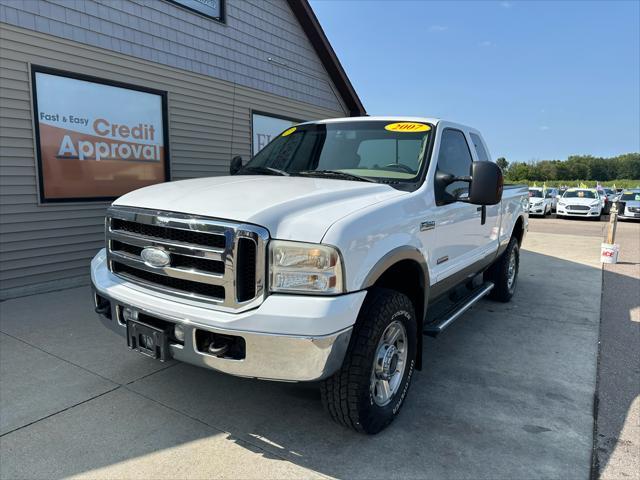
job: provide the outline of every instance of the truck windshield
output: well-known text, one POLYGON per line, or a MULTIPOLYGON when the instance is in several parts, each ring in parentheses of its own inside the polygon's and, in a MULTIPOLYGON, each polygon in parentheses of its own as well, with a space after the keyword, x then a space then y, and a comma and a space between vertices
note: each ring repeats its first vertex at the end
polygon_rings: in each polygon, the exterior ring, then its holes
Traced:
POLYGON ((354 121, 333 123, 305 124, 293 127, 285 131, 254 156, 238 174, 252 174, 309 176, 389 183, 404 182, 416 182, 424 164, 428 142, 433 127, 425 123, 380 121, 354 121))

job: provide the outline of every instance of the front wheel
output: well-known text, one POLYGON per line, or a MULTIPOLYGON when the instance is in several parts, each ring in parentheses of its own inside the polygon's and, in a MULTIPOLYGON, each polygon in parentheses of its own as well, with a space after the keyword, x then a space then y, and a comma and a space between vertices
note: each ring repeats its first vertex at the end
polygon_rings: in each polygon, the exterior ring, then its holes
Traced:
POLYGON ((496 262, 489 268, 485 274, 485 279, 494 283, 494 287, 489 294, 489 298, 503 302, 508 302, 514 294, 517 282, 517 277, 519 269, 519 245, 516 238, 512 237, 506 249, 496 262))
POLYGON ((388 289, 371 288, 359 314, 343 364, 340 370, 321 384, 321 395, 323 404, 334 421, 362 433, 376 434, 390 424, 399 413, 409 388, 414 369, 417 349, 417 324, 412 303, 406 295, 388 289))

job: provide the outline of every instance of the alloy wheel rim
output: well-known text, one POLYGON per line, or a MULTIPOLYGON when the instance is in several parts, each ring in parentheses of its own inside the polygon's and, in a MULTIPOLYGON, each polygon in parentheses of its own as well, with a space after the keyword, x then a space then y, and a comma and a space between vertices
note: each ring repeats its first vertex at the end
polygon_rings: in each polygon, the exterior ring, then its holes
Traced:
POLYGON ((516 251, 517 250, 513 249, 510 255, 508 267, 508 281, 507 285, 510 291, 512 289, 515 283, 516 273, 517 268, 516 251))
POLYGON ((380 339, 375 353, 370 385, 371 395, 376 405, 383 407, 390 403, 398 391, 402 382, 407 362, 408 352, 408 346, 406 330, 403 324, 399 321, 394 321, 387 326, 380 339))

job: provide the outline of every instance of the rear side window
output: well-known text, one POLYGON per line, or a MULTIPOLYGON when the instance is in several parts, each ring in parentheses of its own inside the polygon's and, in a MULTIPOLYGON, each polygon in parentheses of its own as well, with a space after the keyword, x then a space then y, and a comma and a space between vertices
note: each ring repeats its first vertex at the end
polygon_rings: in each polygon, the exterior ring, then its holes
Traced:
POLYGON ((474 133, 470 133, 470 136, 473 143, 479 160, 482 161, 489 161, 489 157, 485 149, 482 141, 478 135, 474 133))
MULTIPOLYGON (((438 157, 438 171, 456 176, 469 176, 471 172, 472 157, 466 139, 462 131, 451 129, 443 130, 438 157)), ((458 197, 468 191, 468 182, 453 182, 444 189, 444 192, 436 192, 436 195, 446 202, 453 201, 458 197)))

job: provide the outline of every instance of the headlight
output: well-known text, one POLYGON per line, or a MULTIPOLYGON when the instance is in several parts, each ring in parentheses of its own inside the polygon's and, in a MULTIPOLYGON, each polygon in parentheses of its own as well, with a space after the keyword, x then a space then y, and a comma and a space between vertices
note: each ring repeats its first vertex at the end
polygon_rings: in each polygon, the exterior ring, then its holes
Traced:
POLYGON ((591 203, 592 208, 593 207, 601 205, 601 202, 598 200, 591 203))
POLYGON ((566 204, 565 202, 559 201, 558 204, 560 206, 565 206, 566 204))
POLYGON ((286 241, 272 240, 269 247, 270 269, 270 291, 275 292, 309 293, 324 294, 337 294, 343 292, 342 264, 339 252, 336 248, 325 245, 286 241))

